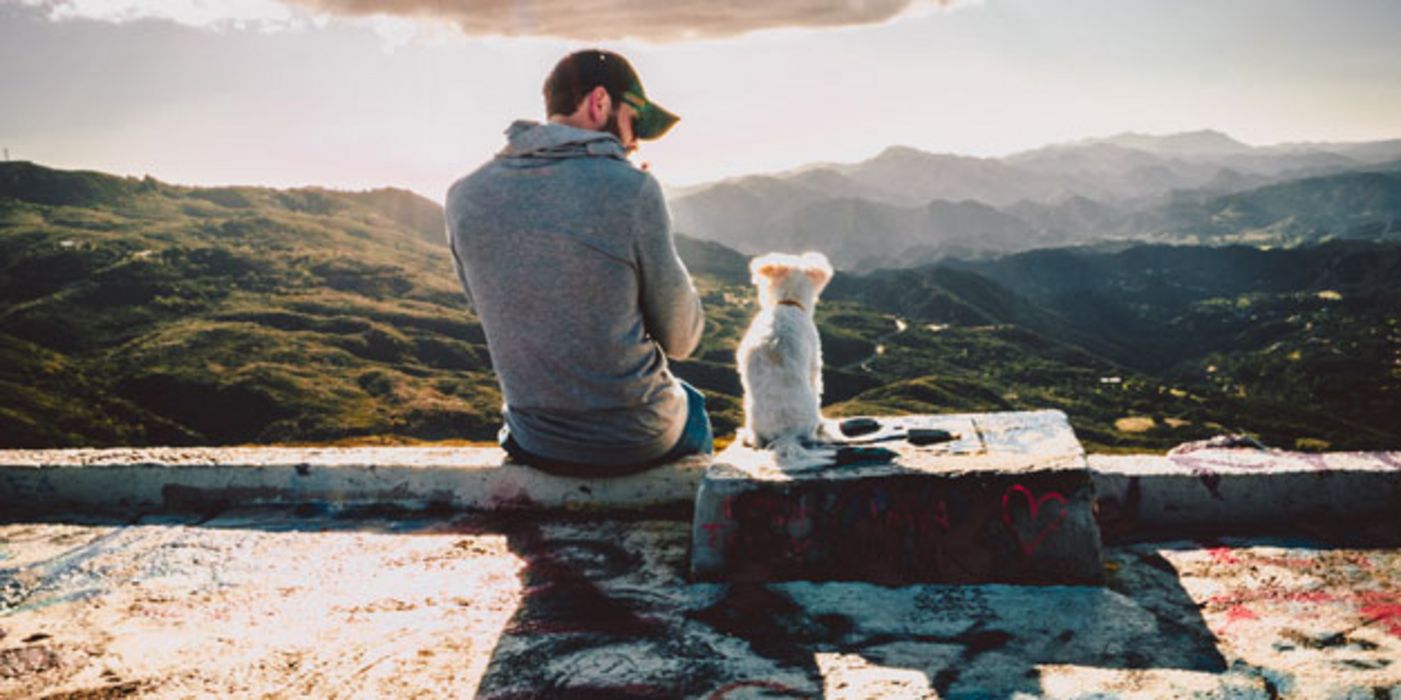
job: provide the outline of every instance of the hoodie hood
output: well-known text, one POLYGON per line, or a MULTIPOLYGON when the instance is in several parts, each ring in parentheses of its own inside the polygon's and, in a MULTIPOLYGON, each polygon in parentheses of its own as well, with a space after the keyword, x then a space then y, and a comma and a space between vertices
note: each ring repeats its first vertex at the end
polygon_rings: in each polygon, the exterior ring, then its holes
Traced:
POLYGON ((611 133, 588 130, 561 124, 543 123, 527 120, 517 120, 505 132, 508 139, 507 145, 498 153, 498 157, 561 159, 579 157, 610 157, 626 161, 626 153, 620 141, 611 133))

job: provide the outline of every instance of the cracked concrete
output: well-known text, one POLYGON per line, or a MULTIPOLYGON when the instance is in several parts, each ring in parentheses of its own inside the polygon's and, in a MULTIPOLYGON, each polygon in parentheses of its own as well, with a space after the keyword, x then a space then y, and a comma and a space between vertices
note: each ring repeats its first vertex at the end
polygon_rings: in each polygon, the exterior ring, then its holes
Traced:
POLYGON ((1112 544, 1105 548, 1107 586, 918 585, 886 587, 863 583, 699 584, 687 581, 689 522, 657 518, 378 513, 372 510, 306 507, 235 509, 198 515, 147 515, 127 521, 82 514, 0 523, 0 697, 370 696, 511 698, 553 696, 613 698, 936 697, 1401 697, 1401 529, 1395 521, 1306 536, 1112 544))

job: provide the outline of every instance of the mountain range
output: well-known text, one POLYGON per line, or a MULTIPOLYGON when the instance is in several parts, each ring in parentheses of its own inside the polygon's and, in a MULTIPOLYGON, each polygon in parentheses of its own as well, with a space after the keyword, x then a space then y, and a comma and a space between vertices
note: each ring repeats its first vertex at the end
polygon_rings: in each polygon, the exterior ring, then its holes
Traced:
MULTIPOLYGON (((0 163, 0 447, 491 440, 499 424, 501 399, 481 327, 466 305, 444 244, 442 208, 405 190, 342 192, 320 189, 200 188, 22 163, 0 163)), ((1378 234, 1270 250, 1240 244, 1073 246, 836 275, 816 315, 824 353, 824 410, 829 416, 1055 408, 1066 411, 1077 433, 1092 451, 1159 450, 1224 432, 1246 432, 1274 445, 1304 449, 1396 449, 1401 434, 1401 245, 1378 234)), ((743 418, 734 350, 755 309, 744 251, 680 234, 676 244, 703 297, 707 331, 696 354, 671 369, 704 391, 717 435, 728 437, 743 418)), ((864 223, 865 212, 852 204, 853 222, 864 223)))
POLYGON ((742 177, 676 191, 670 201, 678 231, 753 254, 773 250, 821 249, 841 268, 860 271, 1061 246, 1126 242, 1293 245, 1343 238, 1393 239, 1401 236, 1401 140, 1354 143, 1305 143, 1253 148, 1217 131, 1162 135, 1127 134, 1045 147, 998 159, 930 153, 907 147, 890 147, 871 159, 853 164, 816 164, 785 173, 742 177))

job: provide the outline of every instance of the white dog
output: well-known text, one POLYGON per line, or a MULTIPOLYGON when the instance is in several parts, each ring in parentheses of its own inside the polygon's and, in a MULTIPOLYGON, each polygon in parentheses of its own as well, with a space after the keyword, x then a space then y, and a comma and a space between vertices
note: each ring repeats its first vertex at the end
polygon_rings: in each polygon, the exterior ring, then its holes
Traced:
POLYGON ((834 273, 825 255, 811 252, 800 256, 774 253, 755 258, 750 265, 752 280, 757 288, 760 311, 751 323, 737 350, 737 364, 744 390, 745 444, 773 450, 782 469, 802 469, 830 463, 836 451, 812 445, 827 436, 820 411, 822 387, 822 360, 820 342, 813 315, 817 298, 834 273))

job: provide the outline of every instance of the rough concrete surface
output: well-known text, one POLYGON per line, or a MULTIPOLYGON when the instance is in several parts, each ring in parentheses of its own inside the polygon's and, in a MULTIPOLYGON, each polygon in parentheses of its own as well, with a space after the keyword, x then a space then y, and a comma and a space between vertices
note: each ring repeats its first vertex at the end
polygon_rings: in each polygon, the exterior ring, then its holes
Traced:
POLYGON ((555 476, 509 462, 499 448, 448 447, 330 448, 229 448, 207 447, 40 450, 0 450, 0 508, 15 507, 115 512, 154 508, 185 509, 241 505, 293 504, 312 501, 489 510, 532 509, 595 510, 641 509, 690 502, 709 459, 700 455, 631 476, 606 479, 578 479, 555 476))
POLYGON ((1401 698, 1401 552, 1396 521, 1290 539, 1252 537, 1106 546, 1107 587, 876 585, 861 583, 699 584, 687 582, 689 523, 683 520, 490 515, 419 516, 384 510, 337 511, 310 506, 138 517, 132 523, 80 515, 0 522, 0 697, 408 697, 741 698, 1070 697, 1401 698))
POLYGON ((1401 452, 1358 452, 1304 453, 1271 449, 1237 448, 1178 449, 1167 455, 1093 455, 1088 458, 1104 525, 1117 529, 1180 532, 1185 528, 1266 525, 1294 520, 1342 520, 1364 518, 1401 511, 1401 452))
POLYGON ((717 456, 702 481, 696 500, 692 537, 692 572, 701 579, 734 581, 852 580, 882 583, 992 583, 1093 584, 1102 580, 1101 541, 1095 518, 1093 484, 1081 449, 1065 415, 1058 411, 881 418, 878 430, 860 438, 868 451, 823 467, 784 470, 770 452, 734 444, 717 456), (949 439, 924 444, 909 437, 936 434, 949 439))

